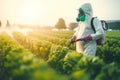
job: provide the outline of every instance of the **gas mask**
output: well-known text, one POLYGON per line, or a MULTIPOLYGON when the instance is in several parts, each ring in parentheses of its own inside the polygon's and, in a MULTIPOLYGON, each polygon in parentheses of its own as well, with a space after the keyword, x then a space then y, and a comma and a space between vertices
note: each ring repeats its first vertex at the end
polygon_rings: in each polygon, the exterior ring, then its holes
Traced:
POLYGON ((80 7, 78 17, 76 19, 77 22, 81 21, 84 22, 85 20, 85 13, 84 12, 80 7))

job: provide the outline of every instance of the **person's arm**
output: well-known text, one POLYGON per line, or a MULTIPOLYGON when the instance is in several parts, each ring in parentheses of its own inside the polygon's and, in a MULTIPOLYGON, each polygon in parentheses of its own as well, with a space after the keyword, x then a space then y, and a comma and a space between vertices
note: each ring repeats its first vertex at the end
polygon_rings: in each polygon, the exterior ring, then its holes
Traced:
POLYGON ((71 43, 75 42, 75 41, 77 37, 76 38, 78 31, 79 30, 75 31, 75 32, 72 37, 71 39, 71 43))
MULTIPOLYGON (((77 38, 77 36, 79 29, 79 25, 76 30, 71 39, 71 42, 75 42, 77 38)), ((78 22, 78 24, 79 24, 79 23, 78 22)))
POLYGON ((93 21, 93 24, 96 31, 96 33, 90 34, 86 36, 83 38, 81 39, 86 42, 93 40, 96 40, 100 38, 104 35, 104 29, 103 31, 102 26, 100 20, 99 20, 95 18, 93 21))

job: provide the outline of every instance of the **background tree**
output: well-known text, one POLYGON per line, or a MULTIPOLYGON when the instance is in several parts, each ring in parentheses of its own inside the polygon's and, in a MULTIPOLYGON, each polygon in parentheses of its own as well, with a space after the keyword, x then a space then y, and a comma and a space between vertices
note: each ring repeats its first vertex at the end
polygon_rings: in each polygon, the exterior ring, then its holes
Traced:
POLYGON ((72 30, 78 26, 78 23, 74 22, 72 22, 70 23, 68 28, 71 30, 72 30))
POLYGON ((66 25, 64 19, 62 18, 60 18, 57 23, 56 22, 55 28, 60 29, 66 29, 66 25))
POLYGON ((2 25, 1 20, 0 22, 0 28, 2 25))
POLYGON ((10 24, 8 20, 7 19, 6 27, 10 27, 10 24))

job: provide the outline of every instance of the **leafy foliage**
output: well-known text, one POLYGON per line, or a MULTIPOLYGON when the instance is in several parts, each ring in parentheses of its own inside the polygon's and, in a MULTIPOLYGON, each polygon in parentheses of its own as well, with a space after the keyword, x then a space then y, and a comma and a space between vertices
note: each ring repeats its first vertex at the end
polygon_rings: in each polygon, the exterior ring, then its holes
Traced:
POLYGON ((70 39, 72 36, 74 32, 72 31, 60 31, 56 32, 48 31, 36 30, 32 32, 31 32, 26 36, 19 32, 14 32, 12 33, 14 38, 14 41, 6 32, 0 33, 0 80, 119 80, 120 78, 119 76, 120 72, 120 48, 119 50, 120 45, 119 43, 120 35, 119 31, 117 31, 107 32, 105 45, 97 47, 97 52, 96 57, 86 56, 83 54, 77 53, 75 50, 75 44, 73 44, 69 45, 70 39))

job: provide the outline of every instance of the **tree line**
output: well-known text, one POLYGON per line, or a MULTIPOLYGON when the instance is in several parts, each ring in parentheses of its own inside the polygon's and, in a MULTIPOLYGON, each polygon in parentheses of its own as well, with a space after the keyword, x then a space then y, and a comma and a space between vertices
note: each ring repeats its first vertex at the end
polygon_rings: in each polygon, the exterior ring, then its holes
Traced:
MULTIPOLYGON (((10 27, 10 23, 9 20, 7 20, 6 25, 6 27, 10 27)), ((2 22, 0 20, 0 27, 2 27, 2 22)))

